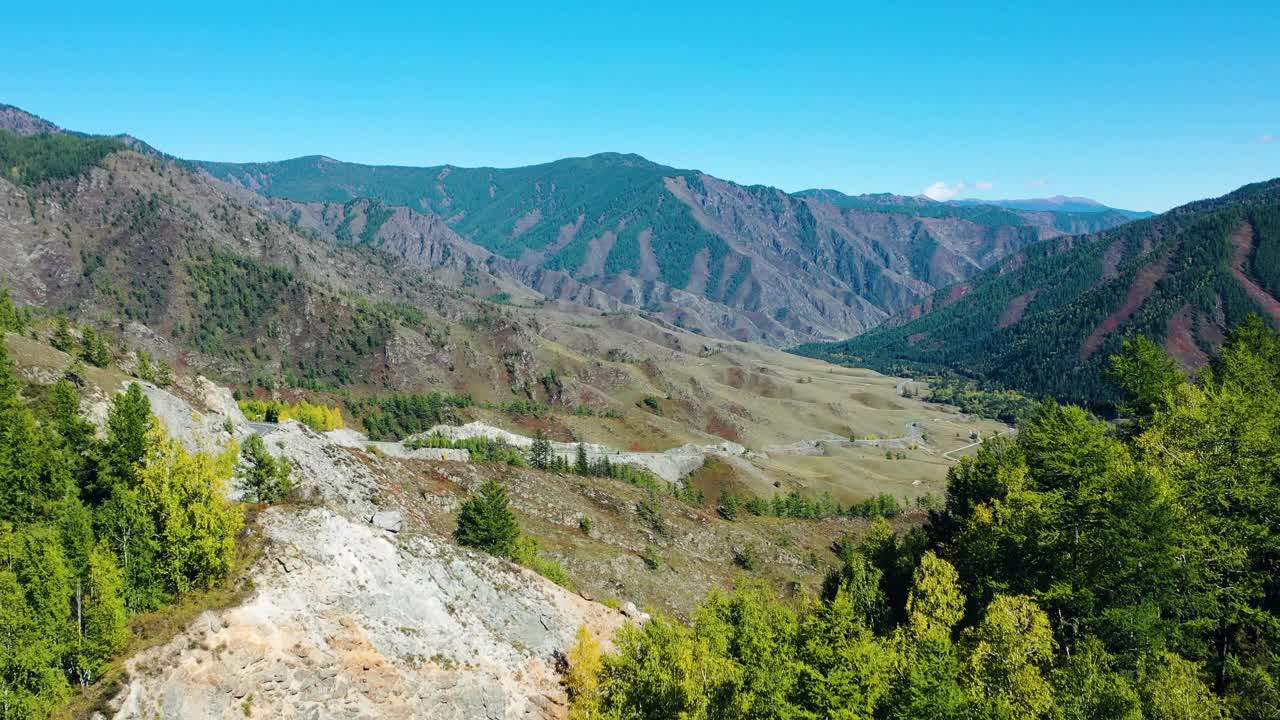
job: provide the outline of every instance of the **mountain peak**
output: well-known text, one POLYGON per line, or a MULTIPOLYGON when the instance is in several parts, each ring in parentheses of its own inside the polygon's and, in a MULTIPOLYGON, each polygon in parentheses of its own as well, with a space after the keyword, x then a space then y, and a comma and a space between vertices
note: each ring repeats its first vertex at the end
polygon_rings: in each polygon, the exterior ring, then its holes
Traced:
POLYGON ((27 136, 45 133, 52 133, 61 132, 61 128, 50 121, 12 105, 0 104, 0 130, 8 131, 21 136, 27 136))

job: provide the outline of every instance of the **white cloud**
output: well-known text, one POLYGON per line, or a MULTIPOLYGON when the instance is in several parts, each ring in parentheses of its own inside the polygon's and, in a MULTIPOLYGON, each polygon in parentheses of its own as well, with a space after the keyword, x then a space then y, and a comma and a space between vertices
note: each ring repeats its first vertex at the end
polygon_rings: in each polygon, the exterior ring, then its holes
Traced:
POLYGON ((966 183, 962 182, 954 185, 949 185, 942 181, 938 181, 923 190, 922 194, 931 199, 937 201, 945 201, 954 199, 960 195, 967 187, 966 183))
POLYGON ((1258 137, 1257 142, 1260 144, 1270 144, 1275 141, 1275 136, 1269 133, 1268 134, 1264 134, 1258 137))
POLYGON ((994 185, 993 181, 985 180, 980 180, 975 183, 975 188, 980 191, 989 191, 993 189, 994 185))

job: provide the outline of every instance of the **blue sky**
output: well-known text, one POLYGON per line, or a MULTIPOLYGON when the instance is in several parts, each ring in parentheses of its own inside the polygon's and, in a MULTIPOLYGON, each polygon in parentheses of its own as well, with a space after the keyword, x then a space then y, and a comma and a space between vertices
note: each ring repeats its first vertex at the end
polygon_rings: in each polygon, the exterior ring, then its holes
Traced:
POLYGON ((293 9, 231 2, 186 9, 179 3, 17 3, 8 10, 0 98, 71 128, 94 132, 129 132, 172 154, 199 159, 246 161, 324 154, 352 162, 514 166, 603 151, 636 152, 663 163, 790 190, 825 186, 845 191, 995 198, 1083 194, 1123 208, 1159 210, 1280 174, 1280 2, 1165 4, 1016 3, 1003 6, 928 2, 771 4, 757 11, 750 3, 530 3, 298 4, 293 9))

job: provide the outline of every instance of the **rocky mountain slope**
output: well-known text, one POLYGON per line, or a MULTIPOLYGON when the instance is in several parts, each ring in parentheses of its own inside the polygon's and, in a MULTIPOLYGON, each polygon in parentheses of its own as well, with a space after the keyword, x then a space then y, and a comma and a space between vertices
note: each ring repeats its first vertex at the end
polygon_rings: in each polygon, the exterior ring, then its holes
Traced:
MULTIPOLYGON (((758 560, 752 575, 775 584, 814 587, 838 560, 827 547, 845 534, 861 532, 867 522, 846 517, 820 520, 741 517, 731 523, 710 510, 615 480, 461 461, 424 459, 370 445, 348 430, 321 434, 292 420, 278 425, 247 423, 228 390, 204 379, 182 375, 169 390, 144 383, 144 392, 160 424, 193 449, 211 450, 258 432, 273 455, 289 459, 295 484, 292 501, 250 513, 248 530, 241 537, 247 561, 226 588, 197 603, 226 599, 169 630, 147 630, 143 647, 75 700, 75 712, 95 710, 115 718, 329 717, 562 718, 567 714, 560 661, 582 626, 606 644, 618 626, 647 618, 638 606, 687 617, 705 594, 747 576, 734 559, 735 548, 750 547, 758 560), (504 560, 458 546, 451 537, 459 504, 491 477, 503 482, 524 533, 538 540, 543 552, 563 564, 577 593, 504 560)), ((31 396, 70 370, 72 359, 37 340, 11 335, 2 338, 31 396)), ((80 371, 85 413, 101 425, 109 398, 134 380, 115 368, 80 371)))
MULTIPOLYGON (((940 287, 971 276, 1007 253, 1043 238, 1110 227, 1132 219, 1123 213, 1075 213, 956 207, 921 199, 895 203, 873 202, 821 190, 792 195, 765 186, 742 186, 695 171, 666 167, 634 155, 605 154, 513 169, 363 166, 318 156, 276 162, 243 164, 201 162, 196 165, 215 177, 272 198, 311 204, 376 201, 443 218, 456 233, 511 263, 505 269, 554 297, 577 296, 585 284, 620 302, 661 313, 672 322, 707 334, 779 344, 860 333, 940 287), (546 270, 561 272, 576 282, 553 286, 541 279, 546 270)), ((364 242, 381 243, 383 210, 359 222, 364 242)), ((276 202, 275 211, 293 217, 297 208, 276 202)))
POLYGON ((1140 334, 1156 338, 1188 369, 1202 366, 1222 341, 1224 332, 1251 312, 1280 324, 1280 179, 1246 186, 1223 197, 1192 203, 1164 214, 1090 236, 1055 239, 1026 247, 977 277, 938 292, 875 331, 844 342, 801 346, 799 352, 838 361, 889 367, 905 363, 947 368, 997 381, 1034 393, 1049 393, 1063 399, 1104 402, 1111 398, 1101 376, 1106 362, 1125 339, 1140 334))

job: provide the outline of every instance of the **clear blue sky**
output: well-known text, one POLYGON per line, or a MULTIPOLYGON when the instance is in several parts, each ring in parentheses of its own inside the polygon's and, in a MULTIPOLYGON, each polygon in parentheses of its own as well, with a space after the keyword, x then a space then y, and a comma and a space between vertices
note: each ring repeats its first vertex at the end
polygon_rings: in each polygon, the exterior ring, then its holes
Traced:
POLYGON ((1280 174, 1280 3, 1241 1, 1136 7, 1123 3, 1013 3, 997 8, 974 3, 772 3, 758 11, 749 2, 503 3, 492 2, 296 4, 294 10, 224 1, 199 10, 180 3, 14 3, 7 11, 0 98, 76 130, 131 133, 166 151, 189 158, 243 161, 321 154, 364 163, 514 166, 609 150, 640 153, 656 161, 789 190, 826 186, 851 193, 887 191, 914 194, 938 184, 935 194, 993 198, 1078 194, 1127 208, 1158 210, 1280 174))

